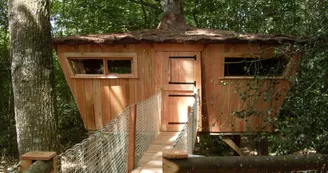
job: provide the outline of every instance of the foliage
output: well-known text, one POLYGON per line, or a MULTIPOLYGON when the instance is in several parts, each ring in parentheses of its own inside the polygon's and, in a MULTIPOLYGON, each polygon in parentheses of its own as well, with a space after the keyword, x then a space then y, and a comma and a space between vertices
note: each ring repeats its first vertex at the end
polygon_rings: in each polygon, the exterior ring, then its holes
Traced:
POLYGON ((269 0, 253 0, 249 1, 243 0, 236 1, 216 0, 203 1, 197 0, 185 0, 187 18, 188 22, 194 26, 208 28, 228 30, 232 30, 240 32, 301 35, 308 37, 311 41, 305 45, 299 45, 296 49, 304 54, 301 64, 298 76, 292 82, 291 89, 281 111, 275 128, 279 129, 282 135, 271 137, 273 145, 272 152, 276 152, 282 154, 290 153, 307 148, 312 148, 319 152, 328 153, 328 130, 327 113, 328 109, 327 90, 327 68, 328 56, 327 52, 328 24, 328 5, 327 1, 296 0, 297 1, 269 0))
POLYGON ((327 55, 328 47, 327 40, 319 38, 319 40, 315 40, 304 48, 305 54, 300 67, 300 71, 288 96, 285 100, 284 106, 280 114, 277 126, 281 131, 284 137, 276 140, 275 148, 280 154, 292 153, 306 148, 315 150, 322 153, 328 153, 328 117, 327 119, 328 111, 328 84, 327 80, 328 76, 328 59, 327 55))
POLYGON ((102 0, 91 0, 87 1, 83 0, 53 0, 52 12, 53 14, 53 21, 55 24, 54 33, 57 35, 65 35, 98 33, 119 32, 123 32, 131 30, 136 30, 144 28, 154 28, 158 23, 160 15, 162 12, 160 8, 159 2, 155 1, 139 0, 131 0, 127 1, 117 0, 106 1, 102 0))
POLYGON ((0 122, 5 125, 0 125, 0 143, 1 153, 8 155, 17 155, 17 148, 15 127, 15 123, 13 109, 13 103, 11 87, 11 77, 10 62, 11 62, 9 54, 9 33, 8 29, 7 6, 7 0, 0 0, 0 59, 0 122))

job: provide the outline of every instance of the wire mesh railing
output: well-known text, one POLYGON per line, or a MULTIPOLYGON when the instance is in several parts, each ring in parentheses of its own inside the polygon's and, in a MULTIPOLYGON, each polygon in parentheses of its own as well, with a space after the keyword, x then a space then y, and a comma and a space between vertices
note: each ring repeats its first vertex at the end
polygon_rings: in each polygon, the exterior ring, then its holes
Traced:
POLYGON ((151 97, 141 102, 136 105, 137 112, 136 117, 136 129, 135 150, 135 162, 136 166, 139 166, 139 162, 141 158, 148 148, 156 136, 160 131, 161 106, 161 90, 151 97))
POLYGON ((198 123, 199 103, 199 97, 198 93, 196 93, 194 102, 190 112, 188 116, 188 120, 187 124, 185 124, 183 128, 179 134, 176 140, 171 147, 171 149, 174 149, 185 150, 188 154, 192 154, 193 150, 194 149, 196 140, 198 123))
POLYGON ((96 132, 80 143, 62 153, 56 157, 57 164, 56 168, 58 173, 103 173, 107 172, 116 173, 123 173, 128 172, 129 166, 129 136, 131 136, 129 129, 133 124, 131 124, 131 111, 135 115, 135 122, 134 161, 134 165, 138 167, 138 163, 142 156, 148 148, 153 140, 159 132, 160 128, 161 106, 161 91, 159 91, 151 97, 136 104, 135 103, 136 110, 135 112, 130 110, 135 106, 129 106, 118 116, 104 127, 96 132))
POLYGON ((128 145, 129 137, 128 139, 129 127, 129 120, 130 108, 128 107, 119 115, 113 120, 104 127, 84 140, 80 143, 71 148, 57 156, 57 169, 58 173, 87 173, 91 172, 95 173, 100 172, 116 172, 120 173, 127 172, 128 168, 128 145))

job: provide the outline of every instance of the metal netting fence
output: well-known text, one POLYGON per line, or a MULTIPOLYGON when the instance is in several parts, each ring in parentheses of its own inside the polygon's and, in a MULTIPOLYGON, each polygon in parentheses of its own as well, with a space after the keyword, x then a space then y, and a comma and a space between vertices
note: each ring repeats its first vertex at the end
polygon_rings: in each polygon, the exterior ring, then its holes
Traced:
POLYGON ((141 102, 136 104, 137 113, 136 116, 136 129, 135 150, 135 163, 137 167, 141 158, 148 148, 153 140, 159 132, 160 131, 161 105, 161 91, 160 91, 156 93, 156 94, 149 98, 141 102))
MULTIPOLYGON (((56 157, 57 163, 57 173, 103 173, 107 172, 116 173, 123 173, 128 172, 129 132, 131 107, 128 107, 118 116, 104 127, 96 132, 80 143, 62 153, 56 157)), ((153 140, 159 132, 160 128, 161 106, 161 90, 151 97, 135 105, 136 109, 135 115, 136 119, 135 146, 135 165, 136 167, 142 156, 150 145, 153 140)))
POLYGON ((121 173, 128 172, 128 143, 130 108, 128 107, 119 115, 113 120, 104 127, 84 140, 80 143, 71 148, 57 156, 57 169, 58 173, 102 173, 106 172, 117 173, 121 173))
POLYGON ((171 149, 176 149, 185 150, 188 154, 192 154, 193 150, 195 145, 197 132, 198 122, 199 102, 198 93, 195 94, 195 99, 190 113, 188 117, 188 121, 187 124, 185 124, 183 128, 179 134, 176 140, 171 147, 171 149))

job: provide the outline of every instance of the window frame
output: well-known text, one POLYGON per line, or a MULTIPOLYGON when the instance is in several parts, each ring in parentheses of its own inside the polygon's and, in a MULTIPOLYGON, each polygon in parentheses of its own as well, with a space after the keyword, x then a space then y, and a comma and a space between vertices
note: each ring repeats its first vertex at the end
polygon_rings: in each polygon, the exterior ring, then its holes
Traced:
MULTIPOLYGON (((241 76, 243 75, 237 76, 226 76, 225 73, 225 59, 228 58, 239 58, 250 59, 254 58, 263 59, 269 59, 274 58, 276 57, 268 56, 260 57, 256 57, 238 56, 225 56, 223 59, 222 67, 223 73, 223 77, 219 78, 222 79, 253 79, 257 76, 251 75, 247 75, 241 76)), ((263 75, 258 76, 258 78, 273 79, 285 79, 286 73, 288 71, 287 69, 289 68, 290 60, 287 60, 287 62, 285 68, 283 70, 282 74, 277 76, 273 76, 263 75)), ((288 59, 285 57, 280 57, 283 58, 288 59)))
POLYGON ((137 53, 133 53, 119 52, 114 53, 94 52, 81 53, 73 52, 66 52, 65 54, 64 52, 65 60, 67 61, 69 69, 70 77, 73 78, 102 78, 106 79, 125 78, 138 78, 137 69, 137 53), (75 74, 74 70, 69 61, 73 59, 102 59, 103 61, 104 70, 104 74, 75 74), (107 60, 131 60, 131 72, 132 73, 128 74, 108 73, 108 67, 107 60))

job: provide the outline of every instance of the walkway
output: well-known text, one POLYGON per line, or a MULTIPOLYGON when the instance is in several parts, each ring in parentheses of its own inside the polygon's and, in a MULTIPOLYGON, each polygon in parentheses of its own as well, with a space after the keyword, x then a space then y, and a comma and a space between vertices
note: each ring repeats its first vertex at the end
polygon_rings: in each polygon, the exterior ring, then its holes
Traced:
POLYGON ((139 167, 132 171, 132 173, 162 173, 162 151, 166 149, 170 149, 173 143, 176 139, 179 133, 180 132, 160 132, 153 141, 145 153, 142 157, 139 163, 139 167))

